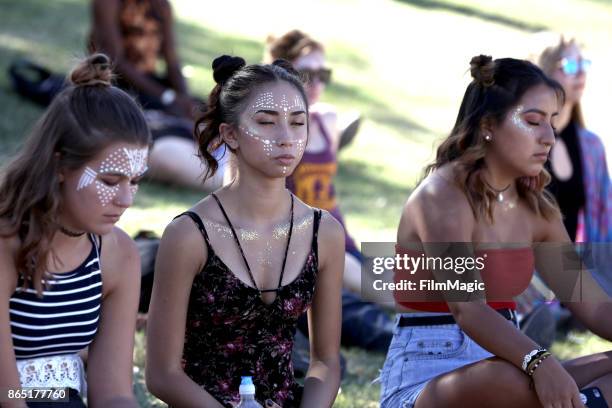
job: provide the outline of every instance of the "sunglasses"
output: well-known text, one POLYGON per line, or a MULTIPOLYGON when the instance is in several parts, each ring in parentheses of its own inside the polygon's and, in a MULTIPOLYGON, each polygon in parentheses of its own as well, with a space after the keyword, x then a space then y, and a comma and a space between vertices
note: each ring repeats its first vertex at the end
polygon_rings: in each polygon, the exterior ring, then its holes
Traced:
POLYGON ((586 73, 589 69, 591 65, 591 60, 585 59, 579 58, 581 59, 571 58, 563 58, 561 61, 561 69, 565 75, 574 76, 581 72, 586 73))
POLYGON ((305 83, 313 82, 316 80, 326 85, 330 83, 331 79, 332 70, 328 68, 322 68, 318 69, 302 69, 298 71, 300 75, 305 83))

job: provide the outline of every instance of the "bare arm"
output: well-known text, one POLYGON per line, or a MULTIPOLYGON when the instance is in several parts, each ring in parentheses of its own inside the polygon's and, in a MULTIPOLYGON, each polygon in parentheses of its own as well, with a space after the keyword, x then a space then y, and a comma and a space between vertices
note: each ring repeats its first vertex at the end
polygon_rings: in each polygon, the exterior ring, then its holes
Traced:
POLYGON ((147 332, 147 347, 146 380, 149 391, 171 406, 222 408, 221 404, 185 374, 181 366, 182 359, 188 301, 194 277, 199 273, 207 258, 206 248, 202 237, 192 221, 187 217, 181 217, 170 224, 164 232, 157 256, 153 289, 149 313, 147 332))
POLYGON ((603 290, 582 263, 574 248, 561 219, 548 222, 545 242, 536 246, 536 266, 542 278, 569 310, 592 332, 612 342, 612 325, 610 325, 607 317, 612 316, 612 300, 603 290))
MULTIPOLYGON (((437 181, 429 186, 426 190, 421 192, 419 201, 412 206, 404 210, 405 214, 402 218, 398 235, 400 246, 408 246, 410 242, 401 242, 406 238, 401 228, 409 229, 410 223, 415 223, 418 235, 422 243, 471 243, 476 223, 471 208, 464 195, 458 188, 448 186, 441 182, 437 181), (449 207, 445 203, 453 203, 449 207)), ((467 302, 449 302, 448 306, 459 326, 473 339, 480 345, 491 353, 508 361, 521 369, 524 355, 538 347, 531 339, 518 330, 515 326, 486 304, 484 299, 467 302)), ((427 256, 439 256, 428 252, 428 246, 424 244, 427 256)), ((465 256, 474 257, 467 247, 465 256)))
POLYGON ((95 44, 96 49, 108 55, 115 66, 117 73, 121 76, 134 87, 142 92, 158 99, 165 90, 163 86, 152 80, 135 68, 130 62, 125 59, 124 51, 119 28, 119 20, 120 0, 94 0, 92 8, 93 14, 93 23, 94 27, 92 40, 95 44))
POLYGON ((331 407, 336 397, 340 383, 340 362, 339 358, 341 319, 341 299, 342 277, 344 266, 344 232, 342 226, 325 211, 321 221, 318 244, 319 252, 319 269, 312 306, 308 313, 310 348, 310 365, 304 381, 305 387, 301 407, 331 407))
POLYGON ((186 83, 181 71, 181 66, 176 49, 173 15, 170 3, 166 0, 156 0, 158 3, 163 15, 162 30, 163 35, 162 52, 166 63, 168 76, 173 89, 175 89, 177 93, 184 95, 188 95, 186 83))
MULTIPOLYGON (((8 396, 4 395, 6 389, 17 389, 21 386, 16 364, 15 352, 14 352, 11 334, 9 308, 9 300, 16 288, 17 282, 17 275, 14 264, 14 257, 16 249, 16 240, 9 238, 0 238, 0 281, 3 283, 0 286, 0 390, 3 394, 0 397, 3 401, 8 396)), ((26 407, 25 402, 19 401, 3 403, 2 406, 11 407, 26 407)))
POLYGON ((101 239, 103 244, 100 263, 102 272, 103 294, 99 327, 94 340, 89 347, 87 372, 88 380, 88 404, 92 407, 138 407, 132 391, 132 379, 134 335, 140 284, 140 259, 135 243, 122 231, 116 228, 112 232, 101 239))

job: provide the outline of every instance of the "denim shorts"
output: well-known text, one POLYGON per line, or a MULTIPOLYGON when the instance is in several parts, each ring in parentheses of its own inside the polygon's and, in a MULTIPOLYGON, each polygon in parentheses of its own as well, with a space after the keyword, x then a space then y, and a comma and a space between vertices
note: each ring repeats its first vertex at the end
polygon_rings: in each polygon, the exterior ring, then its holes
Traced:
MULTIPOLYGON (((417 398, 430 380, 440 375, 464 366, 494 356, 473 340, 455 324, 424 326, 399 327, 397 324, 402 314, 397 314, 394 333, 381 374, 381 408, 413 408, 417 398)), ((409 317, 444 315, 444 313, 407 313, 409 317)))

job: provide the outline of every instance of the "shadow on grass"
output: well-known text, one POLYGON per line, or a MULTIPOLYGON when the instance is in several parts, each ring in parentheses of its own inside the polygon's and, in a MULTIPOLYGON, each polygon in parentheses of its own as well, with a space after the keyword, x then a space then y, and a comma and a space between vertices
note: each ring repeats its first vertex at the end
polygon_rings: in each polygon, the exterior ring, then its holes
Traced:
POLYGON ((396 1, 424 9, 448 11, 472 17, 506 26, 512 28, 529 32, 535 32, 549 29, 546 25, 529 23, 501 15, 484 11, 472 6, 448 3, 444 1, 436 0, 396 0, 396 1))

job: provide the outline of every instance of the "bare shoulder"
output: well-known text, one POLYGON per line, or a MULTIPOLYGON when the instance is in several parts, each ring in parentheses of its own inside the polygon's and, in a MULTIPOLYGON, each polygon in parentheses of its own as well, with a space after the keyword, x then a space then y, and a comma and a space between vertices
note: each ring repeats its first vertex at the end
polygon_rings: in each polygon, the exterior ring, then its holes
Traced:
POLYGON ((398 234, 398 243, 406 239, 413 241, 415 233, 421 242, 444 241, 469 241, 475 225, 475 219, 470 205, 464 192, 456 185, 450 167, 442 167, 424 179, 409 197, 403 209, 398 234))
POLYGON ((100 262, 105 294, 112 290, 118 285, 138 281, 140 277, 140 258, 137 246, 127 233, 120 228, 115 226, 111 232, 101 237, 101 243, 100 262))
POLYGON ((325 244, 330 243, 334 243, 340 241, 344 246, 345 238, 345 234, 344 229, 340 222, 332 215, 326 210, 321 210, 322 212, 319 229, 319 238, 320 242, 325 244))

